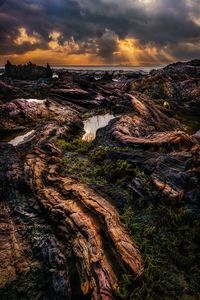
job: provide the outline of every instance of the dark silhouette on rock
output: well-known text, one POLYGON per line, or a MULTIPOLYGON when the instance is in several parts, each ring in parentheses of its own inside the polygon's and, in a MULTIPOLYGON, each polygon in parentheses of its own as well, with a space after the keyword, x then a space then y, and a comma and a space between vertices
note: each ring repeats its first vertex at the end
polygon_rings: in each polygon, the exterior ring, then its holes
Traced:
POLYGON ((6 77, 10 77, 14 79, 27 80, 35 80, 41 78, 51 78, 52 76, 52 72, 51 68, 48 63, 47 66, 48 67, 38 66, 36 64, 32 64, 30 61, 25 65, 12 65, 10 61, 7 61, 6 65, 5 66, 5 75, 6 77))

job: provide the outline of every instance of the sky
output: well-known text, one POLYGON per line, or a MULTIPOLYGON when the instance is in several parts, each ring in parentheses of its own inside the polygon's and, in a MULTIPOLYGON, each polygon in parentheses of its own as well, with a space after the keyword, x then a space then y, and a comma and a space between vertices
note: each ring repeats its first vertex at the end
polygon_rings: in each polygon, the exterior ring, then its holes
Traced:
POLYGON ((30 60, 35 63, 42 64, 48 62, 52 65, 123 65, 142 66, 161 65, 177 61, 183 61, 200 58, 200 0, 0 0, 0 65, 4 64, 8 59, 13 63, 25 63, 30 60))

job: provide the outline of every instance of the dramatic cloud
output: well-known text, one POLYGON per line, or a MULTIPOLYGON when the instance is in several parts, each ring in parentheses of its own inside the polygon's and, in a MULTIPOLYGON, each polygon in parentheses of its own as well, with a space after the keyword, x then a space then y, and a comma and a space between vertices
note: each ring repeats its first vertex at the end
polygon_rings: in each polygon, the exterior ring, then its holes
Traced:
POLYGON ((39 63, 44 63, 48 61, 55 64, 117 64, 121 63, 138 65, 147 64, 151 65, 167 63, 177 60, 185 60, 199 57, 200 35, 200 9, 199 0, 83 0, 0 0, 0 51, 1 59, 0 63, 4 63, 7 58, 20 63, 30 59, 39 63))
POLYGON ((39 44, 40 41, 39 36, 38 34, 34 32, 33 35, 28 35, 26 31, 26 28, 21 27, 20 29, 19 27, 19 36, 17 36, 17 37, 14 41, 17 45, 21 45, 25 43, 28 43, 32 45, 37 44, 39 44))

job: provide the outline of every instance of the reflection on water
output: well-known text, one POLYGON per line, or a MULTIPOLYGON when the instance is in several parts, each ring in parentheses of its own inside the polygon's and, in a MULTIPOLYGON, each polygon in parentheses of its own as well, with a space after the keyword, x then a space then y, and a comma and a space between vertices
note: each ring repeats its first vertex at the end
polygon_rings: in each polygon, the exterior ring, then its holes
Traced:
POLYGON ((98 129, 104 127, 108 125, 109 121, 115 118, 115 116, 111 114, 107 113, 108 114, 102 115, 94 116, 90 118, 85 121, 84 122, 84 127, 85 133, 83 136, 83 140, 88 142, 94 140, 96 136, 96 133, 98 129))
POLYGON ((32 130, 27 133, 16 137, 7 143, 14 145, 12 146, 16 146, 25 142, 26 142, 26 141, 29 137, 30 136, 34 133, 35 130, 32 130))

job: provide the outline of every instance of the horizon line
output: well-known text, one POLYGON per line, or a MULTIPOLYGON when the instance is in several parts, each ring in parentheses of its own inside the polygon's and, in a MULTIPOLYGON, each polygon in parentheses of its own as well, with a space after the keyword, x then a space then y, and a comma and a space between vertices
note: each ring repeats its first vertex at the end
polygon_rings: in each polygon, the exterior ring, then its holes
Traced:
MULTIPOLYGON (((129 65, 125 64, 111 65, 107 64, 101 65, 82 65, 74 64, 76 65, 66 64, 53 64, 46 62, 48 63, 40 63, 42 64, 32 63, 38 65, 43 66, 48 64, 53 67, 131 67, 135 68, 146 67, 163 66, 167 65, 165 64, 160 64, 144 65, 129 65)), ((12 64, 15 65, 26 65, 26 63, 21 63, 23 64, 12 64)), ((0 67, 5 67, 5 64, 1 64, 0 67)))

